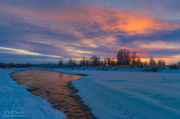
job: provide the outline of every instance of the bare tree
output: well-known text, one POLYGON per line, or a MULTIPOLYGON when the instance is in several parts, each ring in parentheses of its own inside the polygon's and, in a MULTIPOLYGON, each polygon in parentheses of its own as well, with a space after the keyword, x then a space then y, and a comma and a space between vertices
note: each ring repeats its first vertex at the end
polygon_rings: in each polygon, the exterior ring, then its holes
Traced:
POLYGON ((136 65, 141 68, 142 66, 143 68, 142 64, 141 59, 138 55, 137 60, 137 61, 136 65))
POLYGON ((158 66, 160 67, 164 67, 165 65, 165 61, 163 60, 158 60, 158 66))
POLYGON ((76 66, 76 62, 73 58, 69 58, 68 64, 71 68, 72 67, 76 66))
POLYGON ((137 65, 137 57, 136 52, 133 52, 132 55, 132 65, 135 66, 137 65))
POLYGON ((130 63, 130 52, 126 49, 120 49, 118 53, 117 54, 117 59, 118 61, 117 60, 118 65, 129 65, 130 63))
POLYGON ((103 64, 107 66, 108 65, 112 65, 112 61, 111 58, 108 57, 104 59, 104 63, 103 64))
POLYGON ((91 65, 94 66, 99 66, 100 64, 100 57, 98 57, 95 55, 93 55, 90 60, 91 61, 91 65))
POLYGON ((80 65, 83 66, 87 65, 86 64, 86 58, 84 56, 80 62, 80 65))

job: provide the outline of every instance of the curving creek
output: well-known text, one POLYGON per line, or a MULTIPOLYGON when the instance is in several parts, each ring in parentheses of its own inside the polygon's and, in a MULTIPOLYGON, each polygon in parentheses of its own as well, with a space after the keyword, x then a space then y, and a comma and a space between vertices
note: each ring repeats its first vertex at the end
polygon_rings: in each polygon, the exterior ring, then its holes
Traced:
POLYGON ((52 71, 28 70, 30 71, 21 71, 15 72, 11 74, 12 78, 17 82, 22 85, 30 87, 31 88, 27 90, 29 91, 33 94, 41 97, 45 99, 50 103, 54 106, 53 107, 63 112, 67 115, 68 119, 95 119, 91 112, 82 102, 78 96, 75 96, 75 93, 77 93, 77 90, 71 86, 71 82, 75 80, 77 80, 83 77, 84 76, 76 75, 66 74, 58 72, 52 71))

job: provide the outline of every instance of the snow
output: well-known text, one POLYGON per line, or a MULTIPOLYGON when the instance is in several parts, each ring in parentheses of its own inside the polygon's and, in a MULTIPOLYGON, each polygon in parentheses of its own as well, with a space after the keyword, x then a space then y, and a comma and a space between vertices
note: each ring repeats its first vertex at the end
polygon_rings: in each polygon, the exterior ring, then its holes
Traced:
POLYGON ((16 119, 14 118, 23 119, 66 119, 66 116, 61 112, 53 108, 48 102, 41 98, 32 94, 31 93, 26 91, 27 87, 19 85, 11 78, 9 74, 12 72, 16 71, 17 70, 7 69, 0 69, 0 115, 0 119, 7 119, 11 118, 16 119))
MULTIPOLYGON (((92 111, 93 115, 99 119, 180 119, 180 70, 160 70, 160 72, 143 72, 139 69, 126 69, 115 71, 98 71, 94 69, 82 70, 61 69, 55 68, 53 69, 31 68, 29 69, 50 70, 57 71, 74 74, 84 74, 89 75, 79 80, 73 82, 72 85, 80 91, 77 94, 83 101, 92 111)), ((15 110, 19 112, 23 112, 23 119, 29 118, 38 119, 50 119, 48 118, 54 119, 58 118, 62 119, 66 118, 64 114, 52 108, 52 106, 46 101, 38 97, 31 94, 26 91, 26 87, 19 85, 10 78, 9 74, 15 70, 0 69, 0 96, 1 94, 0 103, 0 112, 3 113, 7 110, 10 111, 15 110)))
POLYGON ((151 72, 129 71, 96 71, 90 70, 92 71, 74 70, 75 71, 69 70, 56 70, 57 71, 62 71, 66 73, 79 74, 87 74, 88 76, 81 79, 73 82, 73 85, 80 91, 76 94, 79 95, 86 105, 91 109, 93 114, 99 119, 180 119, 180 72, 179 70, 173 71, 175 70, 166 70, 159 72, 151 72))

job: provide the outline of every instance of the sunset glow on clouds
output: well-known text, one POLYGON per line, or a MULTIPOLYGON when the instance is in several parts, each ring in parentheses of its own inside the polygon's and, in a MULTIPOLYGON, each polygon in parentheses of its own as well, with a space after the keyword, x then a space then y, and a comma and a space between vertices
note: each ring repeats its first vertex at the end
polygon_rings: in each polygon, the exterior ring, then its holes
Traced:
POLYGON ((43 56, 57 58, 61 58, 61 56, 49 55, 42 54, 38 53, 25 50, 19 49, 10 48, 6 47, 0 47, 0 50, 4 50, 6 52, 10 54, 14 54, 27 55, 41 56, 43 56))
MULTIPOLYGON (((0 3, 0 37, 1 35, 0 44, 0 57, 6 58, 5 55, 16 54, 20 56, 18 58, 22 59, 22 55, 44 56, 56 58, 79 57, 95 55, 106 56, 115 56, 116 52, 121 48, 127 48, 140 54, 142 58, 147 58, 151 56, 158 58, 166 58, 170 62, 176 62, 179 60, 180 50, 180 15, 178 18, 178 14, 180 11, 180 5, 177 5, 178 1, 167 1, 161 0, 157 1, 139 0, 131 1, 133 0, 121 1, 109 1, 101 0, 97 2, 92 0, 83 1, 79 0, 75 2, 71 0, 67 1, 63 0, 60 1, 56 0, 39 0, 38 2, 34 0, 30 1, 14 0, 15 1, 7 0, 2 0, 0 3)), ((37 59, 32 56, 33 61, 37 59)))

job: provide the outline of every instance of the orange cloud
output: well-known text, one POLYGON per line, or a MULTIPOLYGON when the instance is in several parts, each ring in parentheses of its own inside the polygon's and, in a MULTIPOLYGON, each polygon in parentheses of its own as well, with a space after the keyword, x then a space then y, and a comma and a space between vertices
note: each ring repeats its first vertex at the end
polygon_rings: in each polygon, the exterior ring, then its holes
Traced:
POLYGON ((135 45, 141 48, 150 49, 172 49, 179 50, 180 48, 180 43, 166 42, 161 41, 147 42, 141 42, 137 41, 133 43, 135 44, 135 45))
MULTIPOLYGON (((88 24, 91 25, 97 24, 102 30, 118 32, 118 31, 122 31, 128 34, 128 35, 145 34, 149 34, 155 32, 153 31, 162 30, 170 30, 175 29, 180 27, 180 26, 169 24, 168 22, 164 21, 160 21, 153 18, 152 17, 143 15, 139 13, 135 13, 131 11, 124 11, 116 9, 104 8, 99 7, 95 6, 77 6, 77 9, 69 10, 63 10, 53 12, 55 13, 44 11, 46 12, 40 11, 35 11, 23 8, 20 8, 8 5, 0 5, 0 7, 6 9, 10 10, 14 12, 20 13, 28 15, 32 15, 38 17, 44 18, 50 20, 55 20, 60 22, 71 23, 73 24, 72 26, 73 28, 75 23, 75 27, 79 27, 79 25, 81 25, 88 28, 88 24), (77 22, 80 24, 76 24, 77 22)), ((57 24, 56 28, 57 27, 62 27, 57 24)), ((88 30, 93 30, 91 29, 90 29, 88 30)))
MULTIPOLYGON (((53 38, 49 37, 47 38, 41 37, 41 39, 35 39, 33 40, 30 36, 30 41, 38 42, 42 44, 49 44, 57 48, 62 47, 64 51, 76 56, 87 54, 93 54, 98 52, 89 51, 85 51, 77 46, 83 46, 93 48, 97 48, 101 46, 105 46, 110 49, 117 49, 121 48, 116 44, 117 39, 112 35, 104 35, 95 36, 92 38, 88 38, 84 35, 84 31, 78 31, 77 28, 82 27, 89 32, 90 31, 96 32, 98 29, 90 27, 93 25, 96 25, 102 30, 113 32, 117 32, 122 31, 129 35, 144 34, 150 34, 156 31, 161 30, 172 30, 178 28, 179 26, 175 26, 165 21, 161 21, 157 20, 152 17, 148 17, 144 15, 130 11, 123 11, 116 9, 104 8, 91 6, 87 6, 83 7, 79 5, 77 9, 72 10, 60 11, 56 11, 52 13, 45 11, 35 11, 23 8, 7 5, 0 5, 0 9, 4 9, 8 11, 14 15, 17 15, 18 19, 25 18, 21 21, 31 23, 34 25, 40 26, 49 30, 51 30, 56 33, 59 32, 64 31, 69 34, 76 36, 78 40, 71 45, 63 39, 60 43, 57 39, 53 40, 53 38)), ((180 44, 175 43, 157 42, 150 42, 146 43, 140 42, 133 43, 138 49, 138 51, 144 52, 143 50, 161 49, 165 48, 168 49, 180 49, 180 44)), ((169 61, 175 59, 175 60, 179 58, 178 56, 169 58, 166 59, 169 61)), ((127 46, 121 46, 122 49, 126 47, 127 46)), ((130 51, 137 50, 137 49, 134 49, 130 51)), ((108 55, 105 52, 104 55, 108 55)), ((145 52, 144 55, 148 55, 145 52)), ((131 47, 128 49, 132 49, 131 47)))
POLYGON ((63 14, 57 17, 58 18, 62 20, 69 21, 83 22, 87 22, 91 24, 98 24, 101 28, 101 29, 109 31, 114 31, 116 32, 121 31, 125 32, 129 35, 142 34, 149 34, 155 32, 153 31, 162 30, 170 30, 175 29, 180 27, 178 26, 172 25, 165 21, 161 21, 154 19, 155 18, 145 16, 138 13, 136 13, 129 11, 123 11, 116 9, 106 9, 98 7, 92 8, 94 7, 81 7, 82 11, 66 11, 60 14, 63 14))

